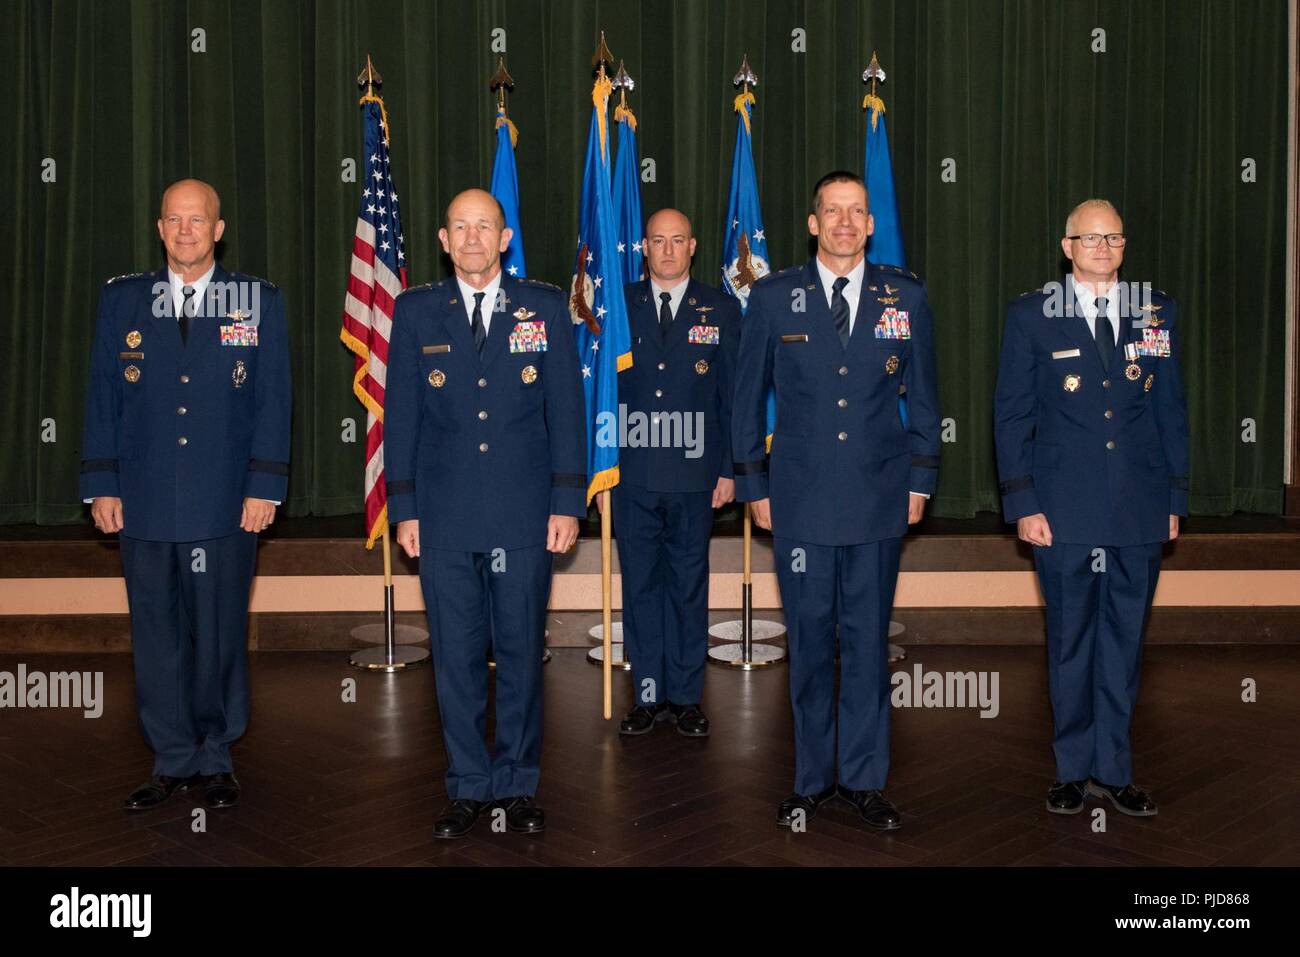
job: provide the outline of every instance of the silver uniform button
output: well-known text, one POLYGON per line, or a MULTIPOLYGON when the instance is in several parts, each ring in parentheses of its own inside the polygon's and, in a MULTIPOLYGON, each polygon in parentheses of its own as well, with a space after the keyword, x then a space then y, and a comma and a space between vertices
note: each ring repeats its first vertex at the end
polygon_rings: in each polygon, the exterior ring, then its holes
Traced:
POLYGON ((189 383, 190 379, 187 374, 183 374, 179 376, 179 381, 183 384, 189 383))
POLYGON ((1108 419, 1113 419, 1113 411, 1109 409, 1104 411, 1104 417, 1108 419))
POLYGON ((488 381, 484 378, 480 378, 478 381, 478 387, 486 387, 488 381))
POLYGON ((187 414, 187 408, 183 406, 177 408, 177 412, 179 415, 183 415, 187 414))
POLYGON ((841 441, 846 441, 848 436, 847 432, 841 431, 838 435, 838 439, 841 441))
POLYGON ((1104 388, 1109 388, 1111 383, 1109 379, 1104 379, 1106 380, 1103 380, 1102 384, 1104 388))
POLYGON ((479 448, 480 452, 487 452, 489 448, 488 443, 485 442, 480 444, 479 448))
POLYGON ((188 441, 186 436, 182 436, 178 438, 178 445, 185 446, 188 441))
POLYGON ((848 370, 847 366, 841 366, 838 371, 841 376, 848 375, 848 370))
POLYGON ((663 390, 661 389, 656 389, 655 392, 655 396, 658 398, 663 396, 663 390))
POLYGON ((837 403, 838 407, 843 408, 847 407, 848 402, 846 398, 840 398, 837 403))
POLYGON ((1114 440, 1109 440, 1106 444, 1106 448, 1109 450, 1113 450, 1116 448, 1116 444, 1114 440))
POLYGON ((666 369, 666 363, 660 361, 657 366, 658 370, 662 371, 666 369))
POLYGON ((485 420, 488 418, 488 414, 486 410, 482 410, 478 412, 478 418, 481 420, 485 420))

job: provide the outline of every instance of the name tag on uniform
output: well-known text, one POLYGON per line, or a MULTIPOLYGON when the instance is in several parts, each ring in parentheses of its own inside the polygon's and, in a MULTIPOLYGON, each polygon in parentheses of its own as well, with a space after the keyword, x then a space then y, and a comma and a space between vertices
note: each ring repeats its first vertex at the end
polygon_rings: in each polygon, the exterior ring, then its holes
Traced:
POLYGON ((782 343, 807 343, 810 337, 806 334, 790 334, 788 335, 783 335, 779 338, 782 343))
POLYGON ((1145 328, 1141 342, 1132 343, 1136 348, 1136 356, 1159 357, 1171 357, 1170 330, 1164 329, 1145 328))
POLYGON ((422 354, 435 354, 448 353, 452 350, 450 344, 439 344, 435 345, 427 345, 422 347, 422 354))
POLYGON ((874 332, 876 339, 900 340, 911 339, 909 313, 890 307, 884 310, 877 322, 874 332))
POLYGON ((1054 351, 1051 358, 1055 360, 1059 359, 1074 358, 1082 356, 1079 348, 1075 348, 1073 349, 1054 351))
POLYGON ((222 346, 258 346, 258 333, 257 326, 238 322, 230 325, 220 325, 220 342, 222 346))
POLYGON ((521 321, 516 324, 509 335, 509 347, 511 353, 538 352, 546 352, 548 346, 545 326, 545 322, 535 321, 521 321))
POLYGON ((119 353, 119 359, 133 359, 142 360, 145 354, 141 351, 125 351, 119 353))
POLYGON ((720 343, 719 327, 710 325, 692 325, 688 333, 688 344, 698 344, 715 345, 720 343))

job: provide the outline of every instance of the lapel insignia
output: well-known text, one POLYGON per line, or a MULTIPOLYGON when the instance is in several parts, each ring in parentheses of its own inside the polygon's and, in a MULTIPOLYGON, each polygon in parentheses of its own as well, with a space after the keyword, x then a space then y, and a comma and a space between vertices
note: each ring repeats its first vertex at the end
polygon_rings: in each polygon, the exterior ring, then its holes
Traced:
POLYGON ((688 297, 688 305, 695 306, 697 303, 697 299, 694 297, 688 297))
POLYGON ((867 289, 874 292, 879 291, 878 286, 874 285, 867 285, 867 289))
POLYGON ((1064 390, 1068 392, 1077 392, 1081 385, 1081 377, 1075 373, 1064 376, 1063 385, 1064 390))

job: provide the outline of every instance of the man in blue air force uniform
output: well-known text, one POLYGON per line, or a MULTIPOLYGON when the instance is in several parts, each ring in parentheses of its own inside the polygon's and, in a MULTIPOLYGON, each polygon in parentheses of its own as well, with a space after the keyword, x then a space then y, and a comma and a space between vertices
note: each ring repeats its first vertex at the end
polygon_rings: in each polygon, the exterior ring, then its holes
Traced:
POLYGON ((456 271, 453 279, 408 289, 397 297, 390 348, 385 407, 385 458, 388 510, 406 554, 419 558, 448 766, 446 783, 450 805, 434 823, 435 837, 454 838, 466 835, 489 802, 503 809, 510 830, 535 833, 545 829, 544 813, 532 801, 538 785, 542 724, 542 656, 553 553, 568 551, 577 539, 579 517, 586 515, 585 410, 575 343, 563 294, 555 286, 503 275, 499 259, 512 237, 499 204, 489 192, 475 189, 460 193, 448 206, 440 237, 456 271), (489 641, 497 665, 495 755, 485 747, 489 641))
POLYGON ((165 190, 158 227, 166 252, 166 269, 113 279, 102 288, 94 338, 79 484, 97 529, 119 537, 130 612, 139 722, 155 758, 152 778, 126 798, 128 811, 159 805, 178 789, 202 783, 208 807, 227 807, 237 802, 241 788, 233 775, 230 747, 245 732, 250 710, 246 646, 246 622, 257 540, 286 494, 290 445, 291 375, 283 300, 274 285, 254 277, 229 273, 215 262, 214 249, 224 230, 217 193, 207 183, 184 179, 165 190))
POLYGON ((1110 202, 1089 199, 1070 212, 1061 245, 1073 268, 1066 281, 1022 296, 1008 308, 996 394, 995 433, 1000 486, 1006 520, 1017 524, 1019 538, 1033 544, 1036 567, 1047 609, 1047 640, 1057 779, 1048 791, 1047 810, 1065 815, 1081 812, 1087 794, 1110 801, 1119 811, 1139 817, 1157 814, 1156 803, 1132 782, 1129 731, 1137 696, 1144 632, 1160 569, 1163 542, 1178 537, 1179 517, 1187 514, 1189 458, 1188 422, 1178 363, 1179 341, 1175 302, 1163 293, 1143 294, 1143 287, 1116 283, 1125 248, 1122 220, 1110 202))
POLYGON ((754 287, 743 324, 733 420, 737 499, 750 502, 755 524, 773 531, 776 566, 788 633, 796 758, 795 793, 778 807, 777 823, 789 827, 805 821, 838 792, 875 829, 899 828, 899 813, 883 794, 889 764, 890 714, 887 639, 903 534, 922 517, 925 501, 936 488, 940 444, 932 318, 923 283, 908 271, 868 263, 863 252, 874 225, 863 180, 852 172, 830 172, 816 184, 808 227, 817 242, 817 255, 807 264, 764 278, 754 287), (774 383, 777 409, 770 461, 765 456, 765 394, 774 383), (841 677, 837 728, 834 685, 837 620, 841 677), (900 421, 899 396, 904 387, 909 404, 908 425, 900 421))
POLYGON ((663 209, 648 219, 643 245, 649 278, 625 287, 634 364, 619 375, 619 396, 630 424, 620 456, 620 482, 612 491, 614 531, 617 539, 622 580, 624 641, 633 670, 635 707, 621 721, 620 734, 646 734, 661 720, 673 720, 679 733, 696 738, 709 735, 709 722, 700 707, 708 642, 709 546, 714 510, 734 500, 730 428, 732 394, 740 331, 739 307, 735 299, 690 278, 689 271, 696 244, 688 218, 677 210, 663 209))

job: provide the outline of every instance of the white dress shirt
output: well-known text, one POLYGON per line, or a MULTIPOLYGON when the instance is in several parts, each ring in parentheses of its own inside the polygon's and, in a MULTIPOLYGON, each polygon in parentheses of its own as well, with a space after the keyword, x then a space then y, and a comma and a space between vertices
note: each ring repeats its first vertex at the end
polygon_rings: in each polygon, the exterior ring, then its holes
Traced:
POLYGON ((461 292, 467 318, 472 328, 476 300, 474 296, 479 293, 484 293, 481 312, 483 320, 485 335, 490 332, 490 325, 493 313, 496 307, 498 294, 501 283, 502 272, 499 270, 483 289, 476 289, 457 276, 456 280, 461 292))
POLYGON ((215 270, 215 261, 203 275, 188 283, 184 281, 181 275, 168 269, 173 309, 173 316, 179 320, 184 299, 183 288, 188 285, 194 289, 194 294, 191 298, 194 304, 191 308, 195 310, 194 315, 201 315, 205 292, 215 270))
MULTIPOLYGON (((1080 283, 1075 282, 1071 275, 1076 300, 1080 306, 1080 310, 1088 324, 1090 334, 1096 339, 1097 296, 1088 288, 1080 283)), ((1119 298, 1117 284, 1113 284, 1103 297, 1107 299, 1107 308, 1106 315, 1110 323, 1113 342, 1117 342, 1119 325, 1119 298)))
POLYGON ((661 294, 666 292, 670 295, 669 304, 671 315, 675 318, 685 293, 689 280, 689 274, 679 282, 675 287, 669 288, 662 287, 655 279, 650 279, 650 286, 655 313, 657 318, 662 305, 661 294))
MULTIPOLYGON (((849 280, 843 291, 843 295, 849 307, 849 332, 852 333, 864 280, 866 262, 865 257, 844 277, 849 280)), ((821 283, 827 299, 828 307, 832 304, 834 292, 833 285, 838 277, 817 257, 816 263, 821 283)))

